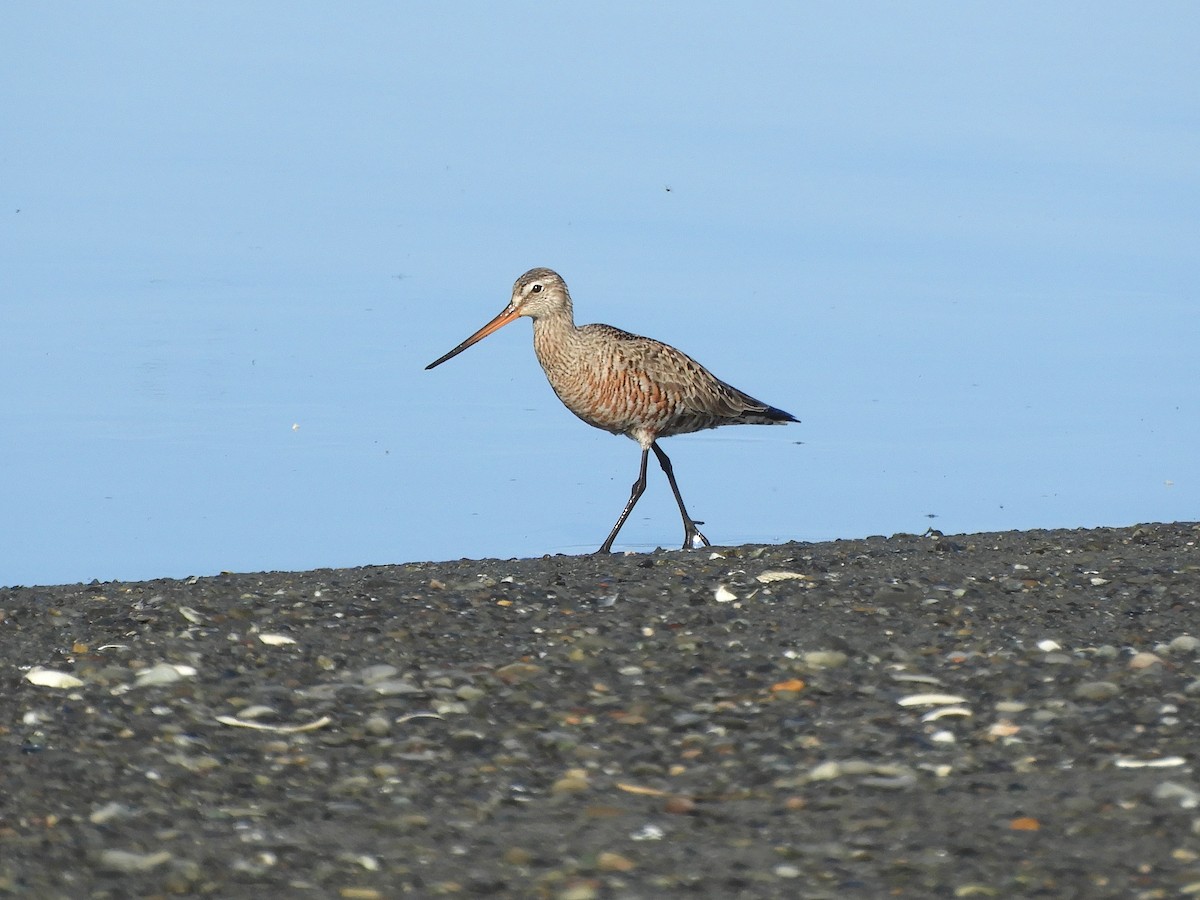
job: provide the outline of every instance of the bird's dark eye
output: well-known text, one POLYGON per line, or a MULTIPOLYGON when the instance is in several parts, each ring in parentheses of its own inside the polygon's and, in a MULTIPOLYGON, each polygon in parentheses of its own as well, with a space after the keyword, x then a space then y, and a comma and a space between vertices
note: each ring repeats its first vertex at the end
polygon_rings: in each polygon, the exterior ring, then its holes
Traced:
POLYGON ((535 283, 531 288, 531 293, 540 293, 543 289, 543 285, 539 283, 535 283))

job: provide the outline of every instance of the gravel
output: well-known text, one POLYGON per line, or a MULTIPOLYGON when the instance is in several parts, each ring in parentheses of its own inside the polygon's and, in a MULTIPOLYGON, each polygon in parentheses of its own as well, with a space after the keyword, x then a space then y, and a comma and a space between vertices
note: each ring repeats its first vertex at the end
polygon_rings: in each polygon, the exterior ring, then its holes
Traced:
POLYGON ((470 561, 0 590, 0 893, 24 897, 528 897, 558 899, 687 897, 949 897, 1150 898, 1200 895, 1200 525, 1179 522, 1123 528, 887 538, 615 556, 470 561))

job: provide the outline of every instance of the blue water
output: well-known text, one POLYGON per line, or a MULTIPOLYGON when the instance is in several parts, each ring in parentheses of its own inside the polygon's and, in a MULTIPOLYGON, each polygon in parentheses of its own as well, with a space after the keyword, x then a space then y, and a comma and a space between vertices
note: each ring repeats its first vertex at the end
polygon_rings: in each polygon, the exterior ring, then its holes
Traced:
MULTIPOLYGON (((951 532, 1200 518, 1200 363, 1200 162, 1200 7, 1159 3, 1152 17, 1131 7, 1058 4, 809 7, 781 2, 749 6, 537 5, 116 4, 7 4, 0 11, 0 315, 5 359, 0 369, 0 585, 590 551, 606 536, 637 473, 637 445, 588 428, 560 407, 537 366, 523 320, 430 373, 422 368, 500 311, 521 271, 551 265, 571 284, 579 322, 603 321, 676 344, 732 384, 803 419, 790 427, 724 429, 665 441, 690 509, 714 543, 825 539, 938 528, 951 532)), ((657 469, 617 548, 676 547, 683 533, 665 480, 657 469)))

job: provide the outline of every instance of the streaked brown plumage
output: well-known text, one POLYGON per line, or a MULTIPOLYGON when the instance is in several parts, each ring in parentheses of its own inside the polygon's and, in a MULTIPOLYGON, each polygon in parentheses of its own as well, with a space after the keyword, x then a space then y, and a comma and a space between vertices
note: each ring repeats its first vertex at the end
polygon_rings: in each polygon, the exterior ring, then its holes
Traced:
POLYGON ((592 426, 636 440, 642 448, 640 474, 622 514, 598 552, 607 552, 645 488, 648 454, 652 449, 668 478, 679 507, 685 530, 683 548, 709 544, 685 509, 669 460, 657 443, 658 438, 732 424, 777 424, 799 421, 790 414, 763 403, 716 378, 702 366, 674 347, 603 324, 574 325, 572 303, 566 284, 555 271, 535 267, 516 280, 509 305, 488 324, 426 368, 434 368, 515 319, 526 315, 533 319, 534 350, 555 393, 574 414, 592 426))

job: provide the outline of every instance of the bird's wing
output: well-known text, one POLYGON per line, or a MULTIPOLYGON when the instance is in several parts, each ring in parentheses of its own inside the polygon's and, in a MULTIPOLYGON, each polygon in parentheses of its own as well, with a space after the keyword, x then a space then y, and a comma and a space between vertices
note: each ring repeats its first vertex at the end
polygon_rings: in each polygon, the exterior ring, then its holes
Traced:
POLYGON ((734 417, 750 411, 763 411, 767 406, 715 377, 704 367, 682 351, 656 340, 622 331, 610 326, 587 326, 591 328, 603 328, 606 337, 618 341, 621 348, 622 364, 639 373, 648 382, 657 386, 684 408, 704 411, 718 417, 734 417))

